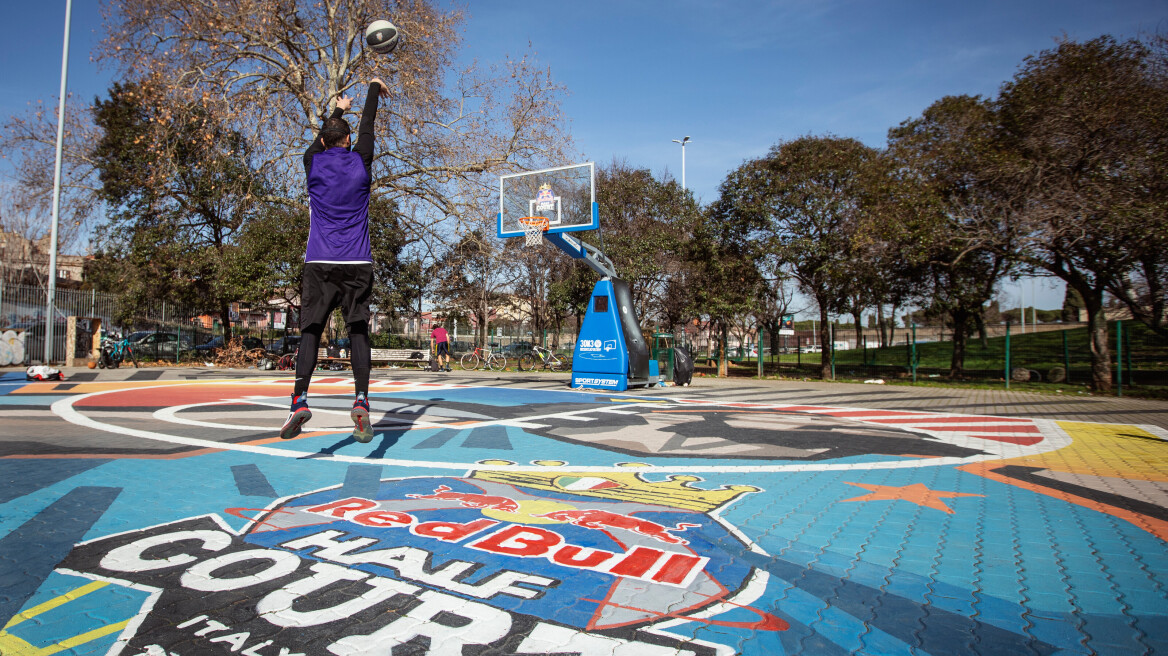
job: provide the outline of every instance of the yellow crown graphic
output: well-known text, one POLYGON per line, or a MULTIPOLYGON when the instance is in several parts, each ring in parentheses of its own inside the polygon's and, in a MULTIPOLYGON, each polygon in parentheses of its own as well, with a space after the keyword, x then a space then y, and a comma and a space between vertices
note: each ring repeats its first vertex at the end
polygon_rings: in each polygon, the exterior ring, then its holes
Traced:
MULTIPOLYGON (((639 472, 603 472, 477 470, 470 474, 472 478, 536 489, 561 492, 606 499, 653 504, 703 512, 710 512, 729 503, 742 495, 761 490, 751 485, 723 485, 716 489, 708 490, 695 487, 692 483, 704 480, 700 477, 688 475, 669 475, 665 481, 649 481, 639 472)), ((534 461, 536 465, 555 467, 567 464, 561 461, 534 461)), ((515 465, 511 461, 492 460, 479 462, 483 465, 515 465)), ((648 466, 641 463, 623 463, 619 466, 635 469, 648 466)))
POLYGON ((551 188, 550 184, 548 183, 544 183, 538 188, 541 190, 550 190, 551 188))

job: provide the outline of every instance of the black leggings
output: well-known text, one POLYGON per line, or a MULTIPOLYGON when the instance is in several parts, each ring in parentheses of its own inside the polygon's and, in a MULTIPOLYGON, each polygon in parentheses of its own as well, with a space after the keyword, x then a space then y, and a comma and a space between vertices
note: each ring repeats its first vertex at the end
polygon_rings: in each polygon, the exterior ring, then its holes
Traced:
MULTIPOLYGON (((368 395, 371 361, 371 349, 368 332, 368 322, 362 321, 348 325, 351 345, 350 360, 355 380, 355 393, 361 395, 368 395)), ((317 363, 319 343, 323 330, 323 324, 312 324, 302 330, 302 335, 297 359, 294 395, 299 395, 308 391, 312 375, 317 363)))

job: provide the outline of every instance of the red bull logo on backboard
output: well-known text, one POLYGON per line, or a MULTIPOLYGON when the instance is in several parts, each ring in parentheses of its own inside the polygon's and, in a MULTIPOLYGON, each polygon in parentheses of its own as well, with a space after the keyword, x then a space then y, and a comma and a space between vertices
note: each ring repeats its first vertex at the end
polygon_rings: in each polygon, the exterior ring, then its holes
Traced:
POLYGON ((547 212, 554 211, 555 207, 555 196, 549 184, 543 184, 538 191, 535 200, 535 208, 537 212, 547 212))

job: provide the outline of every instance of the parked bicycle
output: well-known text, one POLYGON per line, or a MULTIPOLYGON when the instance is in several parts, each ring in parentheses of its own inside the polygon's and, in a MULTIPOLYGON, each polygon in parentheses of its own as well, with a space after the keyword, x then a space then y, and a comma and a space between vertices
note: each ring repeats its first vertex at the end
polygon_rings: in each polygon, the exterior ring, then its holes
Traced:
POLYGON ((100 355, 97 363, 99 368, 118 368, 128 357, 136 369, 139 366, 133 349, 132 343, 127 338, 115 339, 112 337, 105 337, 102 341, 102 345, 100 355))
POLYGON ((481 366, 485 365, 489 370, 504 370, 507 365, 506 358, 500 354, 493 352, 489 349, 479 348, 475 348, 474 350, 463 355, 460 361, 460 366, 465 370, 476 370, 481 366))
POLYGON ((520 371, 528 371, 533 370, 537 364, 541 364, 545 370, 560 371, 564 369, 566 364, 564 358, 556 354, 549 349, 537 345, 532 347, 532 351, 521 355, 518 360, 518 367, 520 371))

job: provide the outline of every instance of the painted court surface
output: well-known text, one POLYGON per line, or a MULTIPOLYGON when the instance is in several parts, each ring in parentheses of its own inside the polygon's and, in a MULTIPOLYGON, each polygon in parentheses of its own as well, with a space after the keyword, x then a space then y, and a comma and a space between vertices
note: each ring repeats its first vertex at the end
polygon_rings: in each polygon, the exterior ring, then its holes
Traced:
POLYGON ((63 383, 27 383, 20 371, 0 378, 0 655, 64 654, 304 656, 366 654, 569 654, 619 656, 758 654, 1168 654, 1168 404, 1066 402, 1019 394, 983 399, 976 393, 789 383, 708 383, 629 394, 571 391, 564 376, 493 376, 376 371, 370 398, 378 435, 367 445, 350 439, 351 378, 318 375, 309 398, 315 415, 302 437, 284 442, 274 437, 287 412, 291 378, 193 370, 78 372, 63 383))

